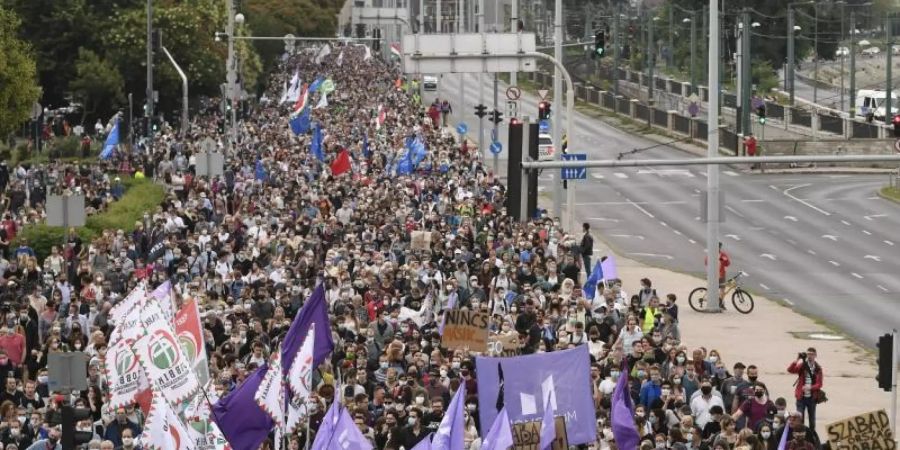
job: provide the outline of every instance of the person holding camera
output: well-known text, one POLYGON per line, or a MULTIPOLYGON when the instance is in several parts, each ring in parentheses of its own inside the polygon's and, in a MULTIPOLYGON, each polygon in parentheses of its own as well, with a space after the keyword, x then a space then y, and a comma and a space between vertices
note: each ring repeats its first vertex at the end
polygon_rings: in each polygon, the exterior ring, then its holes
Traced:
POLYGON ((814 431, 815 429, 815 414, 817 404, 823 402, 825 398, 825 394, 822 389, 823 383, 823 370, 816 360, 817 353, 815 348, 809 347, 806 352, 799 353, 797 360, 793 362, 788 366, 787 371, 798 376, 795 386, 795 394, 797 411, 808 418, 809 428, 814 431))

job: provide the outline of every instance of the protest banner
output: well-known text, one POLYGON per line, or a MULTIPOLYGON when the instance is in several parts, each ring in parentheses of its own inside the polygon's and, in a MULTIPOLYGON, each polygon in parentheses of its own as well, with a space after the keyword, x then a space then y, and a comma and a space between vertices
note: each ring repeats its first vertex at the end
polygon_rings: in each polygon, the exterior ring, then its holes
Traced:
MULTIPOLYGON (((512 429, 513 439, 514 443, 513 450, 540 450, 540 436, 542 420, 535 420, 533 421, 514 423, 512 429)), ((568 441, 566 431, 565 419, 562 417, 555 417, 556 436, 551 445, 551 450, 568 450, 568 441)))
POLYGON ((889 415, 882 409, 861 414, 832 423, 827 426, 826 436, 832 450, 896 450, 896 443, 892 434, 889 415))
POLYGON ((487 352, 488 356, 499 356, 508 357, 520 355, 522 346, 517 332, 511 332, 511 333, 491 335, 488 337, 487 352))
POLYGON ((466 349, 473 352, 487 352, 488 328, 490 318, 488 314, 465 310, 446 310, 444 313, 446 318, 442 340, 442 344, 445 348, 461 350, 466 349))
POLYGON ((417 230, 410 233, 410 249, 414 251, 420 251, 429 250, 431 246, 432 237, 432 233, 425 231, 417 230))

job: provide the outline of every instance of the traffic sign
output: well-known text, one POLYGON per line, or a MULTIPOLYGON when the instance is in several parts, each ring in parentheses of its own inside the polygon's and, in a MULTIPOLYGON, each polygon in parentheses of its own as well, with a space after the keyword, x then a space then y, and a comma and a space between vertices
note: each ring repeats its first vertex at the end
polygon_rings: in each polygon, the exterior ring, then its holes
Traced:
POLYGON ((688 107, 688 111, 691 116, 692 117, 696 117, 699 112, 699 106, 696 102, 692 102, 688 107))
MULTIPOLYGON (((567 168, 561 168, 561 177, 563 180, 586 179, 586 167, 567 168)), ((586 154, 575 154, 570 153, 562 155, 564 161, 586 161, 586 154)))
POLYGON ((509 86, 506 91, 506 95, 509 100, 519 100, 519 99, 521 95, 521 91, 519 87, 515 86, 509 86))
POLYGON ((468 129, 467 125, 463 122, 461 122, 457 125, 456 130, 458 134, 463 135, 467 134, 468 129))
POLYGON ((545 100, 549 92, 549 91, 545 89, 541 89, 537 91, 541 100, 545 100))
POLYGON ((511 118, 518 117, 518 101, 512 100, 508 100, 507 103, 507 113, 506 111, 507 116, 511 118))
POLYGON ((490 152, 495 155, 497 155, 502 152, 502 145, 499 141, 495 141, 493 142, 492 142, 489 148, 490 152))
POLYGON ((548 119, 544 119, 539 122, 539 132, 542 133, 548 133, 550 128, 550 123, 548 119))

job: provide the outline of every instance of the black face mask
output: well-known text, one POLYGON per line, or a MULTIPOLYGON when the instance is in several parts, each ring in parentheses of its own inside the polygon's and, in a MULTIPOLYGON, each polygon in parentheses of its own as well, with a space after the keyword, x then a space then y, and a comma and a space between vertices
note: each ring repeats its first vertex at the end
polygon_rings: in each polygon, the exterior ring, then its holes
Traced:
POLYGON ((701 391, 704 395, 708 395, 711 393, 712 389, 712 387, 710 386, 703 386, 702 388, 701 386, 701 391))
POLYGON ((756 382, 758 378, 758 376, 748 376, 748 380, 751 382, 756 382))
POLYGON ((762 391, 757 391, 756 390, 755 395, 757 398, 761 398, 766 394, 762 391))

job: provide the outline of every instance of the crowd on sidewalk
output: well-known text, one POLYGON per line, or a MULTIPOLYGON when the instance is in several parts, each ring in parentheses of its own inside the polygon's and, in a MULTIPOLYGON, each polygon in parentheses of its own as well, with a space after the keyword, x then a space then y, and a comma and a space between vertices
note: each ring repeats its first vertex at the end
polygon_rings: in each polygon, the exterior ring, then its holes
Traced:
MULTIPOLYGON (((491 334, 516 339, 519 353, 550 352, 585 344, 589 348, 598 440, 590 448, 617 449, 610 427, 610 398, 619 377, 628 377, 642 449, 777 450, 786 423, 791 423, 787 449, 819 448, 814 416, 824 376, 811 348, 787 369, 799 376, 795 392, 770 392, 755 365, 709 343, 682 342, 678 319, 679 298, 644 278, 640 292, 625 293, 619 280, 605 280, 590 299, 583 289, 592 264, 599 264, 588 225, 574 233, 562 229, 558 219, 541 214, 524 224, 505 214, 505 187, 482 162, 477 150, 461 146, 414 102, 398 68, 371 57, 361 46, 347 44, 316 63, 315 52, 302 52, 287 59, 269 84, 280 89, 295 71, 306 81, 329 76, 336 86, 326 105, 311 112, 323 133, 321 161, 310 149, 313 137, 289 131, 289 104, 261 105, 239 124, 238 141, 233 148, 216 132, 217 116, 199 118, 186 140, 167 134, 159 137, 153 154, 127 164, 168 186, 165 202, 138 222, 133 231, 111 230, 90 243, 74 239, 41 262, 26 250, 6 244, 0 290, 21 293, 5 297, 0 335, 0 370, 7 375, 0 397, 0 441, 5 449, 58 449, 59 430, 46 424, 44 413, 57 407, 48 389, 47 353, 81 350, 89 354, 89 389, 76 397, 75 405, 89 408, 94 415, 77 426, 96 435, 87 448, 140 449, 143 414, 139 406, 111 410, 103 405, 108 385, 103 373, 111 307, 140 282, 156 285, 170 279, 180 300, 193 297, 200 304, 212 381, 210 400, 226 395, 274 353, 293 318, 319 281, 324 282, 336 351, 316 371, 310 432, 315 433, 330 402, 341 397, 361 431, 377 449, 411 449, 438 427, 454 392, 466 385, 466 449, 480 449, 479 409, 494 407, 478 403, 474 353, 443 349, 438 325, 441 310, 453 307, 489 313, 491 334), (227 156, 224 176, 211 179, 192 176, 194 156, 204 138, 213 137, 227 156), (404 160, 410 140, 424 143, 426 151, 414 162, 404 160), (349 170, 331 165, 345 149, 352 159, 349 170), (26 293, 12 282, 30 279, 26 293), (24 269, 14 263, 28 253, 24 269), (425 244, 410 239, 418 231, 425 244)), ((46 184, 115 201, 119 161, 111 165, 0 169, 8 219, 20 226, 41 219, 40 196, 30 193, 35 219, 17 192, 46 184)), ((302 430, 289 436, 291 448, 299 448, 309 436, 302 430)))

